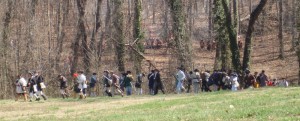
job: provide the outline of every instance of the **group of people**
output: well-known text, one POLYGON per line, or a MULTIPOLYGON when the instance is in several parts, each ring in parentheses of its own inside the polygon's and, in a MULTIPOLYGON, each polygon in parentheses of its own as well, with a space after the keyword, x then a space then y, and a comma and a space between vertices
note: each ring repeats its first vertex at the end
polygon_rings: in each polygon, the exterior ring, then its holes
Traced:
POLYGON ((191 85, 193 85, 194 93, 199 93, 200 88, 202 92, 208 92, 222 90, 229 90, 236 91, 239 89, 257 88, 261 87, 270 86, 282 86, 287 87, 289 82, 284 79, 286 78, 282 78, 282 82, 275 79, 271 79, 266 75, 264 70, 263 69, 259 75, 257 71, 252 75, 249 70, 245 70, 244 72, 244 76, 238 74, 238 73, 230 71, 230 69, 228 72, 224 71, 216 70, 212 73, 208 71, 202 72, 200 73, 198 69, 196 69, 187 73, 184 68, 180 67, 179 67, 177 73, 175 77, 176 79, 176 83, 175 88, 177 93, 179 94, 185 91, 189 94, 191 87, 191 85))
POLYGON ((29 101, 32 101, 34 97, 36 101, 39 101, 41 96, 44 100, 47 100, 47 96, 43 93, 43 89, 47 88, 46 87, 44 83, 44 78, 38 73, 40 72, 29 72, 27 82, 24 75, 19 75, 17 80, 15 81, 16 91, 16 96, 15 100, 18 101, 18 99, 22 96, 23 96, 25 101, 27 101, 28 99, 28 95, 26 94, 29 94, 29 99, 30 97, 29 101))
POLYGON ((157 39, 153 38, 150 38, 146 40, 145 44, 145 48, 150 49, 160 49, 163 45, 163 41, 159 40, 161 39, 155 38, 157 39))
MULTIPOLYGON (((200 40, 200 50, 204 50, 211 51, 215 50, 217 46, 217 43, 214 41, 210 42, 212 41, 207 41, 205 44, 204 40, 200 40)), ((238 42, 238 46, 239 50, 242 50, 243 48, 243 43, 240 39, 238 42)))
POLYGON ((68 90, 72 90, 73 98, 77 98, 78 95, 80 99, 82 99, 86 98, 88 89, 90 93, 89 96, 93 97, 97 96, 96 93, 96 83, 100 83, 103 87, 104 96, 105 95, 112 97, 113 96, 117 93, 123 97, 125 92, 128 96, 132 94, 132 87, 135 86, 138 95, 142 94, 141 84, 143 81, 144 74, 139 74, 137 77, 136 83, 135 81, 131 72, 132 71, 128 71, 125 73, 123 73, 119 76, 112 71, 105 70, 102 77, 102 81, 97 80, 97 73, 93 73, 90 79, 88 80, 86 76, 84 75, 83 71, 77 71, 79 72, 73 74, 73 86, 70 87, 72 88, 68 88, 67 83, 68 82, 64 76, 60 75, 59 76, 60 88, 60 92, 63 98, 67 97, 71 95, 68 90), (133 85, 133 82, 135 82, 135 85, 133 85))
MULTIPOLYGON (((93 73, 93 74, 89 80, 86 77, 83 73, 83 71, 77 71, 79 72, 73 74, 73 79, 74 84, 71 89, 72 91, 73 89, 73 97, 77 99, 77 95, 79 95, 79 98, 82 99, 86 98, 87 94, 87 90, 89 89, 90 94, 88 94, 92 97, 96 97, 96 83, 100 83, 103 87, 103 91, 104 95, 112 97, 116 94, 121 95, 122 97, 126 94, 128 96, 132 95, 133 91, 133 88, 137 93, 137 95, 142 95, 143 93, 142 85, 146 76, 144 73, 137 74, 137 78, 134 78, 131 71, 126 71, 128 72, 123 73, 119 76, 112 71, 105 70, 102 77, 102 81, 97 80, 97 73, 93 73)), ((164 93, 165 93, 159 71, 156 69, 157 70, 152 70, 150 74, 149 73, 147 77, 149 81, 149 94, 154 95, 158 94, 158 90, 160 90, 164 93)), ((70 95, 68 90, 67 82, 68 82, 64 76, 60 75, 59 74, 60 88, 60 92, 63 98, 67 97, 70 95)))
MULTIPOLYGON (((96 78, 98 78, 97 73, 93 73, 89 79, 86 76, 83 71, 79 71, 73 74, 73 85, 71 86, 68 85, 68 81, 66 77, 62 75, 58 75, 59 87, 59 91, 63 99, 70 97, 72 94, 72 97, 82 99, 86 98, 88 96, 93 97, 97 96, 96 93, 97 87, 97 83, 100 83, 103 87, 103 94, 111 97, 117 94, 123 97, 125 94, 128 96, 132 95, 134 89, 137 95, 143 95, 143 86, 142 86, 145 82, 144 78, 147 78, 148 82, 149 95, 154 95, 158 94, 159 89, 164 95, 165 93, 163 82, 161 78, 160 71, 156 69, 150 72, 147 76, 143 73, 137 74, 135 79, 130 70, 119 75, 116 74, 112 71, 107 70, 103 72, 102 81, 100 81, 96 78)), ((177 67, 177 73, 174 75, 175 79, 175 84, 174 89, 177 94, 185 93, 189 93, 193 91, 194 93, 215 91, 222 90, 229 90, 236 91, 239 89, 256 88, 268 86, 276 86, 274 85, 288 86, 288 82, 283 78, 283 81, 272 80, 266 75, 264 69, 259 75, 257 71, 252 74, 251 75, 250 70, 245 70, 243 76, 242 76, 235 72, 229 71, 228 72, 216 70, 211 73, 208 71, 201 72, 197 69, 188 72, 182 67, 177 67)), ((28 90, 30 101, 34 100, 39 101, 41 96, 45 100, 47 100, 47 96, 42 92, 46 87, 44 83, 44 78, 37 72, 33 73, 28 73, 28 77, 27 82, 23 75, 18 76, 18 79, 15 84, 17 93, 16 97, 16 101, 21 97, 19 96, 24 96, 24 100, 27 101, 27 92, 28 90)))
POLYGON ((215 50, 217 46, 216 42, 214 41, 210 42, 212 41, 207 41, 205 44, 204 40, 200 40, 200 50, 204 50, 211 51, 215 50))

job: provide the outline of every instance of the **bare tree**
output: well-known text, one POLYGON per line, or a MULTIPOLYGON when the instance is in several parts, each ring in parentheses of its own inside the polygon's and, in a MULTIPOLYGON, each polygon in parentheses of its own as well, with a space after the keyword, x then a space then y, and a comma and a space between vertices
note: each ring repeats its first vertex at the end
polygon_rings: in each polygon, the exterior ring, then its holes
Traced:
POLYGON ((61 70, 59 68, 59 63, 61 58, 61 54, 63 50, 63 44, 65 36, 65 28, 68 14, 69 6, 68 8, 69 1, 67 0, 62 0, 62 2, 59 2, 57 3, 59 8, 57 10, 58 17, 57 22, 58 23, 57 30, 57 46, 56 48, 57 52, 55 62, 55 67, 57 71, 61 72, 61 70))
POLYGON ((236 34, 237 32, 236 37, 238 37, 239 33, 240 29, 239 31, 239 8, 238 10, 239 6, 238 7, 239 3, 239 0, 233 0, 233 12, 234 16, 233 14, 234 18, 233 16, 234 20, 234 26, 236 30, 236 34))
POLYGON ((97 3, 95 15, 95 22, 91 37, 90 48, 91 51, 95 51, 96 49, 96 40, 95 38, 98 31, 101 26, 101 22, 100 15, 101 11, 99 10, 101 10, 101 6, 102 0, 97 0, 97 3))
POLYGON ((278 24, 279 30, 278 36, 279 42, 279 51, 280 49, 279 53, 279 57, 280 59, 284 59, 284 49, 283 34, 283 7, 282 0, 277 1, 279 2, 279 26, 278 24))
POLYGON ((210 35, 208 35, 211 42, 213 30, 213 21, 212 16, 213 18, 212 14, 212 10, 213 2, 212 1, 214 0, 208 0, 209 4, 208 8, 209 7, 208 11, 209 10, 208 14, 209 12, 208 19, 208 29, 209 27, 208 31, 209 29, 208 34, 210 35))
POLYGON ((124 15, 122 11, 123 9, 123 0, 113 0, 114 6, 114 13, 112 17, 113 22, 113 26, 112 41, 114 41, 115 48, 116 50, 115 52, 117 56, 117 61, 118 71, 120 72, 124 72, 125 70, 124 58, 125 56, 125 48, 124 31, 124 15))
POLYGON ((298 32, 298 39, 297 44, 296 51, 298 62, 298 69, 299 67, 298 74, 298 86, 300 86, 300 31, 299 33, 300 29, 300 18, 299 20, 300 14, 300 2, 297 0, 295 4, 296 4, 297 7, 295 8, 298 10, 294 10, 297 12, 296 16, 294 16, 296 20, 297 18, 296 24, 298 32))
POLYGON ((33 55, 32 49, 34 48, 32 46, 34 45, 31 43, 34 43, 34 34, 33 30, 34 32, 35 19, 35 15, 36 9, 35 11, 36 7, 35 9, 37 2, 37 0, 31 0, 30 9, 30 17, 29 15, 30 20, 28 29, 28 37, 29 39, 27 40, 26 47, 26 53, 27 53, 25 58, 24 58, 23 62, 28 64, 27 61, 29 61, 33 58, 29 57, 33 55))
POLYGON ((237 37, 236 37, 237 35, 236 30, 235 30, 233 25, 232 24, 231 13, 229 9, 228 8, 227 2, 226 0, 222 0, 222 3, 223 7, 226 17, 226 28, 229 34, 230 46, 230 48, 232 56, 231 55, 232 64, 234 68, 234 70, 238 72, 239 73, 240 73, 241 65, 240 59, 240 55, 237 43, 237 37))
POLYGON ((77 0, 78 16, 79 16, 78 21, 77 30, 78 28, 75 40, 73 43, 73 56, 71 70, 71 74, 72 74, 76 71, 78 64, 79 48, 80 48, 79 46, 80 38, 82 41, 82 47, 84 55, 84 61, 87 73, 89 70, 89 59, 88 52, 87 41, 87 37, 84 22, 84 18, 85 10, 86 0, 77 0))
MULTIPOLYGON (((3 49, 1 54, 4 59, 4 62, 2 68, 2 72, 4 72, 0 75, 3 75, 2 86, 3 92, 9 92, 8 91, 8 85, 7 80, 9 80, 9 73, 8 56, 8 49, 9 43, 8 45, 9 31, 10 31, 9 28, 11 22, 13 6, 13 2, 12 0, 8 0, 7 3, 7 8, 4 19, 4 23, 2 35, 2 47, 3 49)), ((5 93, 2 95, 1 96, 0 94, 1 98, 6 98, 7 94, 6 96, 5 93)))
POLYGON ((296 45, 297 39, 296 41, 297 37, 296 39, 297 33, 297 0, 293 0, 292 5, 293 6, 292 11, 292 19, 291 17, 292 21, 291 27, 292 29, 292 42, 291 42, 292 44, 292 48, 291 48, 293 51, 296 50, 296 45))
POLYGON ((188 37, 187 36, 185 25, 184 12, 183 14, 184 10, 183 8, 182 1, 180 0, 170 0, 170 5, 173 21, 173 33, 175 42, 175 46, 178 60, 180 65, 184 65, 186 67, 190 67, 191 59, 191 51, 189 45, 190 47, 190 41, 188 37))
MULTIPOLYGON (((135 47, 139 52, 144 53, 144 48, 142 40, 144 39, 144 36, 142 30, 141 24, 142 16, 141 12, 142 8, 141 4, 141 0, 134 0, 134 23, 133 36, 136 41, 136 45, 135 47)), ((134 65, 135 63, 135 69, 137 74, 141 73, 142 68, 142 64, 143 56, 142 58, 139 54, 135 54, 134 65)))
POLYGON ((252 48, 251 47, 252 34, 254 30, 254 25, 258 17, 262 11, 268 0, 261 0, 259 4, 253 12, 251 13, 249 22, 248 27, 247 34, 246 32, 245 46, 244 50, 243 65, 243 70, 244 70, 250 67, 250 60, 252 48))

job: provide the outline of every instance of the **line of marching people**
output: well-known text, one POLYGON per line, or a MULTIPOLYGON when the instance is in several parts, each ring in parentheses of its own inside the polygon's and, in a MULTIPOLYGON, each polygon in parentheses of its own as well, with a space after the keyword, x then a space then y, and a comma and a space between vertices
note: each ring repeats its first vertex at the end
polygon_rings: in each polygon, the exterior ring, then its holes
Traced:
MULTIPOLYGON (((159 89, 164 95, 165 93, 164 86, 161 77, 159 69, 155 69, 150 72, 147 76, 143 73, 137 74, 136 78, 132 75, 131 71, 128 71, 119 75, 118 75, 111 71, 106 70, 101 77, 102 81, 97 80, 97 73, 93 73, 89 79, 86 76, 83 71, 79 71, 73 74, 73 83, 70 87, 68 84, 68 81, 66 77, 62 75, 58 75, 57 79, 59 82, 59 91, 63 99, 67 98, 71 96, 75 98, 83 99, 87 97, 88 94, 91 98, 97 96, 96 90, 100 88, 96 86, 98 82, 103 88, 103 95, 111 97, 117 94, 123 97, 125 95, 130 96, 135 91, 138 95, 142 95, 144 90, 141 88, 144 82, 144 78, 147 78, 148 82, 149 94, 154 95, 158 94, 159 89)), ((175 79, 175 85, 174 87, 177 94, 194 92, 194 93, 215 91, 222 90, 229 90, 236 91, 239 89, 256 88, 268 86, 281 86, 288 87, 288 82, 283 77, 282 81, 272 80, 266 76, 264 69, 259 75, 257 71, 252 75, 249 70, 246 70, 243 77, 235 72, 229 71, 220 71, 216 70, 210 73, 210 71, 200 72, 198 69, 188 72, 182 66, 177 68, 177 73, 174 75, 175 79)), ((31 102, 34 98, 37 102, 42 98, 47 101, 47 96, 42 92, 46 87, 44 83, 44 78, 37 72, 30 73, 26 76, 20 75, 15 83, 17 95, 16 96, 16 102, 22 95, 27 102, 28 93, 31 102), (25 78, 29 78, 26 80, 25 78)))
MULTIPOLYGON (((137 94, 138 95, 142 95, 143 93, 142 85, 144 81, 145 76, 144 72, 137 75, 136 79, 135 79, 130 71, 123 73, 119 76, 112 71, 107 70, 103 72, 102 81, 103 82, 99 82, 97 78, 97 74, 95 73, 94 72, 89 81, 86 77, 82 71, 78 71, 78 73, 73 74, 74 80, 74 84, 71 89, 72 91, 73 89, 73 97, 76 98, 78 94, 80 99, 86 98, 87 94, 87 89, 89 89, 90 94, 88 94, 92 97, 96 97, 96 83, 100 83, 103 87, 103 91, 104 95, 112 97, 113 96, 117 93, 117 94, 122 96, 122 98, 125 94, 128 96, 132 95, 134 89, 137 94)), ((151 73, 147 75, 149 82, 149 91, 151 95, 156 95, 160 89, 164 95, 164 93, 165 93, 162 81, 160 75, 159 70, 156 69, 151 71, 151 73)), ((67 81, 65 77, 59 75, 60 79, 60 83, 61 93, 64 99, 65 96, 69 94, 67 90, 68 90, 67 85, 66 86, 67 81)))
POLYGON ((39 101, 41 97, 45 100, 47 100, 47 96, 43 93, 43 89, 47 88, 46 87, 44 83, 44 79, 43 76, 40 75, 38 71, 34 72, 29 72, 27 76, 28 78, 26 82, 26 76, 22 75, 22 74, 17 77, 19 78, 15 81, 16 91, 16 95, 15 100, 18 101, 18 99, 22 96, 23 96, 25 101, 27 101, 28 99, 28 95, 26 94, 29 94, 29 99, 30 97, 29 101, 32 101, 34 97, 36 101, 39 101))
POLYGON ((177 73, 175 76, 176 81, 175 88, 177 93, 179 94, 183 92, 187 92, 187 93, 191 92, 191 87, 193 87, 194 93, 199 93, 200 88, 202 92, 207 92, 223 90, 229 90, 236 91, 240 89, 256 88, 268 86, 277 86, 288 87, 288 81, 284 78, 283 77, 281 81, 274 79, 273 80, 266 75, 264 69, 259 75, 258 72, 254 72, 252 75, 248 69, 244 71, 244 76, 238 75, 238 73, 230 71, 231 70, 227 71, 229 72, 216 70, 211 73, 208 71, 202 72, 200 73, 198 69, 196 69, 187 73, 183 67, 179 67, 176 69, 178 69, 177 73))
POLYGON ((87 79, 87 78, 83 72, 84 71, 77 71, 79 72, 73 74, 73 86, 70 87, 72 88, 68 88, 67 84, 67 80, 64 76, 60 75, 59 76, 60 88, 60 92, 63 98, 67 97, 70 95, 69 90, 72 90, 72 97, 77 98, 79 95, 79 99, 83 99, 87 97, 87 92, 89 92, 89 96, 92 97, 98 96, 96 94, 96 83, 100 83, 103 87, 103 94, 110 97, 114 96, 116 93, 121 96, 123 97, 125 92, 128 96, 132 94, 132 90, 134 86, 135 88, 138 93, 138 95, 142 94, 141 83, 142 85, 143 80, 142 80, 145 75, 140 73, 137 77, 137 79, 136 83, 130 70, 125 73, 123 73, 119 76, 112 71, 110 71, 106 70, 105 72, 104 70, 102 77, 102 81, 97 80, 97 73, 93 73, 93 74, 90 79, 87 79), (134 83, 135 82, 135 85, 133 85, 134 83))

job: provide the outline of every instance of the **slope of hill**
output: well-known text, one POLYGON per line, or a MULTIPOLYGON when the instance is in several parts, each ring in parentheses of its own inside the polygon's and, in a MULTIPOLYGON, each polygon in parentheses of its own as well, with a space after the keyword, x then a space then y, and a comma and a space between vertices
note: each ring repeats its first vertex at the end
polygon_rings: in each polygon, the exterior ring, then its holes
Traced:
MULTIPOLYGON (((266 9, 266 15, 261 15, 255 25, 255 29, 254 34, 252 40, 252 49, 253 49, 251 57, 251 73, 257 72, 259 73, 264 69, 269 78, 281 80, 282 78, 286 78, 293 84, 297 84, 298 80, 298 66, 297 57, 294 51, 292 51, 291 43, 292 37, 289 26, 284 26, 284 39, 285 59, 283 60, 279 59, 279 50, 278 29, 278 13, 276 5, 274 2, 269 2, 265 9, 266 9)), ((215 60, 215 51, 200 50, 199 44, 199 40, 208 41, 208 24, 207 19, 208 17, 206 11, 200 11, 196 17, 195 21, 193 25, 195 35, 189 37, 192 39, 193 45, 194 54, 195 54, 193 67, 203 71, 206 70, 213 70, 215 60)), ((175 73, 176 69, 179 65, 173 65, 176 60, 170 52, 165 49, 153 50, 150 49, 146 50, 146 56, 155 63, 157 64, 159 69, 161 69, 168 82, 171 78, 173 80, 171 76, 175 73)), ((150 38, 160 38, 159 34, 163 28, 162 26, 163 22, 154 24, 150 21, 145 20, 145 29, 151 28, 150 34, 146 32, 146 35, 150 38)), ((248 18, 240 23, 241 25, 241 31, 239 40, 243 42, 245 39, 245 31, 248 24, 248 18)), ((244 11, 248 9, 246 5, 241 14, 241 18, 246 17, 250 13, 244 11)), ((240 51, 241 57, 240 59, 242 63, 243 55, 243 50, 240 51)), ((253 5, 258 4, 259 0, 254 0, 253 5)), ((157 20, 160 20, 161 16, 157 16, 157 20)), ((147 68, 143 69, 148 72, 147 68)), ((146 67, 149 65, 145 64, 146 67)), ((150 15, 150 20, 152 20, 150 15)))
POLYGON ((78 120, 90 120, 113 121, 141 120, 146 121, 150 120, 163 121, 171 120, 176 121, 180 121, 217 120, 296 120, 300 120, 300 98, 299 94, 300 88, 292 87, 294 88, 267 88, 251 90, 247 90, 236 92, 225 91, 209 93, 201 93, 198 95, 191 94, 183 95, 169 95, 147 96, 117 97, 109 98, 105 97, 89 98, 84 100, 66 99, 51 99, 46 101, 34 102, 15 102, 12 100, 0 100, 0 120, 20 120, 37 121, 42 120, 46 121, 59 120, 69 121, 78 120))

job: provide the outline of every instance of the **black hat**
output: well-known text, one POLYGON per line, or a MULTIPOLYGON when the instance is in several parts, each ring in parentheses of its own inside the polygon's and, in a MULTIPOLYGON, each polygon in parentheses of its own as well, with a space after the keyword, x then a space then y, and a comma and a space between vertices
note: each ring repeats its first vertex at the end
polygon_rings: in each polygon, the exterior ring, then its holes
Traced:
POLYGON ((245 73, 248 74, 250 73, 250 70, 246 69, 248 70, 245 70, 245 73))

